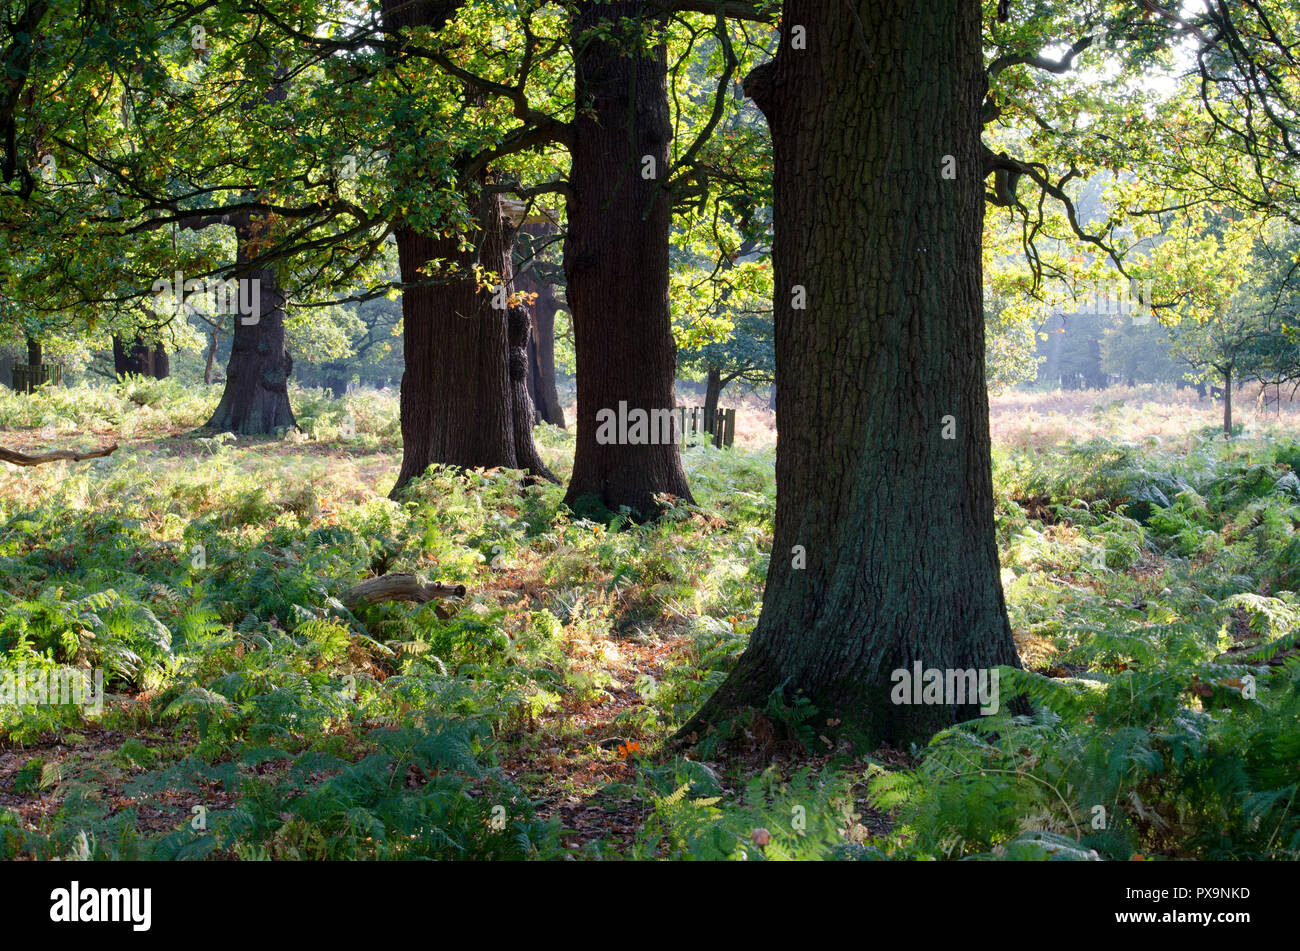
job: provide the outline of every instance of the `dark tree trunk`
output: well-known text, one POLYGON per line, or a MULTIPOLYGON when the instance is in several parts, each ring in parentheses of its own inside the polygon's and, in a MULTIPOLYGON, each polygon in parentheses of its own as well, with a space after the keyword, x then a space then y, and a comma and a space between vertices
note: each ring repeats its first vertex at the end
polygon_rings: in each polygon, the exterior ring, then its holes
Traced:
MULTIPOLYGON (((402 296, 405 366, 401 386, 400 409, 404 461, 393 493, 434 464, 468 467, 515 466, 511 403, 505 382, 507 352, 504 313, 492 314, 487 296, 481 293, 472 277, 462 274, 461 279, 404 289, 402 296)), ((472 275, 475 252, 460 252, 460 238, 434 237, 403 228, 396 235, 402 281, 420 281, 420 269, 434 259, 450 262, 472 275)), ((447 276, 448 263, 426 271, 428 275, 447 276)))
POLYGON ((128 347, 119 335, 113 335, 112 342, 114 369, 115 376, 119 379, 128 374, 145 375, 152 375, 152 350, 146 346, 136 337, 128 347))
MULTIPOLYGON (((231 351, 222 398, 207 427, 244 435, 261 435, 296 426, 287 391, 287 384, 292 371, 292 359, 287 350, 284 323, 284 294, 279 288, 275 272, 267 267, 249 271, 240 281, 242 287, 245 281, 256 282, 240 294, 240 313, 233 317, 234 328, 231 351), (242 306, 245 298, 261 302, 256 315, 242 306)), ((250 261, 248 246, 254 235, 257 221, 236 223, 237 262, 242 265, 250 261)))
POLYGON ((1224 383, 1223 394, 1224 402, 1223 421, 1225 436, 1230 439, 1233 435, 1232 426, 1232 369, 1224 370, 1224 383))
POLYGON ((120 336, 114 335, 112 339, 114 367, 115 375, 119 378, 129 374, 140 375, 164 380, 169 374, 169 360, 162 342, 150 345, 137 336, 127 345, 120 336))
MULTIPOLYGON (((396 231, 400 272, 404 284, 436 277, 442 280, 405 289, 402 296, 405 365, 401 384, 400 411, 404 460, 392 493, 395 498, 407 484, 435 463, 463 468, 484 467, 525 468, 533 475, 557 481, 541 462, 531 438, 533 412, 526 391, 526 363, 519 375, 511 372, 517 356, 526 361, 526 328, 517 355, 511 346, 508 308, 493 306, 498 293, 481 287, 474 266, 497 277, 507 293, 512 287, 515 227, 498 198, 483 198, 479 205, 479 229, 462 251, 461 237, 424 234, 406 226, 396 231)), ((464 0, 429 0, 421 4, 382 0, 385 31, 394 36, 411 27, 442 29, 464 0)))
POLYGON ((533 312, 533 329, 532 346, 535 358, 532 364, 535 376, 536 404, 539 421, 565 428, 566 422, 558 391, 555 362, 555 317, 558 309, 553 287, 549 284, 543 284, 538 300, 538 305, 533 312))
POLYGON ((169 356, 163 343, 157 342, 153 349, 153 375, 155 379, 166 379, 170 374, 170 363, 169 356))
POLYGON ((655 495, 663 493, 693 502, 675 438, 637 443, 598 440, 599 413, 643 412, 649 416, 673 411, 675 400, 675 355, 668 300, 670 204, 662 179, 667 175, 671 133, 667 94, 667 58, 659 23, 647 20, 656 3, 628 1, 580 6, 571 24, 574 47, 577 112, 572 128, 572 162, 564 261, 577 361, 578 395, 576 452, 565 503, 585 511, 593 500, 614 511, 625 505, 639 518, 653 518, 661 509, 655 495), (639 50, 638 29, 628 23, 640 23, 649 30, 651 50, 639 50), (610 21, 609 39, 582 35, 603 21, 610 21))
POLYGON ((1107 374, 1101 368, 1101 362, 1100 341, 1095 339, 1088 342, 1088 362, 1085 377, 1087 388, 1094 389, 1105 389, 1108 384, 1107 374))
POLYGON ((551 282, 541 278, 536 269, 529 267, 516 275, 516 286, 518 290, 536 294, 536 303, 531 307, 532 323, 528 352, 529 361, 528 388, 534 403, 537 420, 564 428, 565 422, 556 384, 554 352, 554 324, 558 305, 551 282))
POLYGON ((334 398, 341 399, 346 395, 349 378, 345 367, 327 365, 323 368, 322 379, 323 386, 328 389, 334 398))
POLYGON ((204 379, 205 385, 209 385, 213 384, 216 358, 218 347, 218 330, 214 328, 210 333, 210 343, 207 351, 204 374, 204 379))
POLYGON ((526 384, 529 397, 534 407, 534 413, 533 426, 543 422, 538 397, 540 382, 537 363, 538 357, 535 324, 530 315, 530 332, 526 349, 527 368, 526 375, 526 384))
POLYGON ((707 373, 704 409, 705 419, 710 421, 715 420, 721 391, 723 386, 720 367, 710 366, 707 373))
MULTIPOLYGON (((261 267, 242 271, 256 259, 255 248, 268 222, 264 215, 243 214, 226 220, 234 227, 236 240, 236 262, 241 270, 237 312, 233 317, 232 343, 222 398, 207 425, 211 429, 246 435, 262 435, 297 427, 287 393, 293 362, 286 345, 285 325, 285 295, 279 287, 278 276, 273 268, 261 267)), ((285 85, 287 70, 278 66, 273 81, 262 97, 263 104, 273 105, 284 102, 288 94, 285 85)))
POLYGON ((511 307, 508 316, 509 370, 515 443, 519 467, 553 482, 559 481, 540 457, 532 437, 532 429, 536 421, 536 412, 528 390, 528 350, 531 333, 531 318, 528 308, 517 305, 511 307))
MULTIPOLYGON (((431 276, 418 271, 431 261, 442 260, 436 275, 450 279, 406 289, 402 295, 405 367, 401 388, 402 466, 393 494, 434 464, 462 467, 524 468, 539 476, 555 479, 539 460, 531 435, 532 408, 520 401, 512 374, 507 309, 493 307, 494 292, 481 288, 473 272, 476 263, 510 287, 514 230, 496 199, 484 201, 484 230, 476 236, 469 251, 461 251, 459 237, 431 237, 406 228, 398 230, 397 241, 402 280, 409 283, 431 276), (516 426, 516 413, 528 415, 516 426)), ((517 367, 525 371, 517 381, 526 398, 526 367, 517 367)), ((526 331, 521 344, 526 348, 526 331)))
POLYGON ((984 94, 979 4, 969 0, 877 0, 827 4, 820 0, 785 0, 783 23, 807 25, 806 49, 791 49, 787 30, 776 60, 751 73, 745 87, 769 119, 774 148, 775 330, 778 426, 777 487, 774 540, 761 617, 748 647, 728 679, 683 732, 689 734, 741 707, 760 705, 776 690, 808 696, 824 717, 840 718, 846 733, 875 742, 923 741, 938 729, 977 713, 973 705, 892 703, 894 670, 980 670, 1019 663, 1004 604, 995 539, 983 336, 981 240, 983 205, 979 108, 984 94), (940 175, 948 154, 956 162, 956 180, 940 175), (799 286, 806 292, 806 309, 794 309, 799 286))
POLYGON ((28 355, 28 364, 34 367, 43 364, 43 349, 42 342, 34 337, 26 337, 26 343, 28 355))

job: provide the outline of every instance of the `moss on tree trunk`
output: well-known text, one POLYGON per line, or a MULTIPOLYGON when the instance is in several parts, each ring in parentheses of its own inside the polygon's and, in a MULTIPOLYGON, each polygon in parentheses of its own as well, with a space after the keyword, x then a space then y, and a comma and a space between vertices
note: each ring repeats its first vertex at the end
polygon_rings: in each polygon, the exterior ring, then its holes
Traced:
POLYGON ((899 0, 827 4, 817 0, 786 0, 780 53, 750 76, 745 86, 769 119, 775 153, 774 246, 778 443, 775 536, 760 622, 734 671, 685 732, 699 731, 743 706, 762 705, 774 690, 809 697, 826 718, 873 743, 923 741, 936 730, 977 713, 972 706, 894 704, 891 697, 895 669, 980 669, 1019 663, 1004 606, 995 539, 988 411, 984 367, 981 255, 983 192, 980 156, 980 106, 984 92, 979 3, 899 0))

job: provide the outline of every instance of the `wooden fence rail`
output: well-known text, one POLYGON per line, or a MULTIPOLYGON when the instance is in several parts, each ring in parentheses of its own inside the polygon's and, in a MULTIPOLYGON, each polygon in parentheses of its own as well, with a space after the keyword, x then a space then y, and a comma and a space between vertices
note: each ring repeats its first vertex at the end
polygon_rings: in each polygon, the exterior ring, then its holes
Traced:
POLYGON ((693 442, 692 437, 703 435, 711 437, 709 441, 717 448, 732 447, 734 443, 736 419, 736 409, 721 409, 711 412, 703 407, 677 406, 679 428, 684 443, 693 442))
POLYGON ((62 366, 55 364, 44 364, 34 365, 15 364, 12 369, 13 390, 29 394, 38 386, 48 383, 55 385, 62 385, 62 366))

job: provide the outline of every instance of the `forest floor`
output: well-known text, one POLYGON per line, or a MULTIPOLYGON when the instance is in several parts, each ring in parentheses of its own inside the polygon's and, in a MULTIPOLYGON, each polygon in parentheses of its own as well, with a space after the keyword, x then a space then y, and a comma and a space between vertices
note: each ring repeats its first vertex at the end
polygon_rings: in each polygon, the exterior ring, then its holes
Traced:
MULTIPOLYGON (((362 392, 337 401, 311 390, 292 394, 301 431, 255 441, 195 433, 217 394, 141 380, 115 386, 0 395, 4 445, 29 450, 120 441, 113 457, 0 473, 0 678, 68 668, 106 671, 108 699, 102 716, 74 704, 0 704, 0 857, 461 858, 905 857, 1044 853, 1059 857, 1296 856, 1300 829, 1286 797, 1300 778, 1239 750, 1291 736, 1300 562, 1297 406, 1263 410, 1248 394, 1238 398, 1244 434, 1230 443, 1215 435, 1222 409, 1190 392, 1152 389, 994 396, 992 406, 1002 579, 1036 717, 951 731, 926 750, 860 750, 832 738, 816 710, 776 699, 682 752, 667 741, 727 673, 757 621, 771 535, 775 429, 763 398, 740 397, 737 448, 687 447, 683 460, 697 500, 647 527, 576 520, 562 507, 559 486, 522 487, 515 472, 429 473, 399 504, 386 499, 401 460, 395 394, 362 392), (389 571, 467 585, 465 599, 421 606, 388 604, 350 611, 339 600, 350 584, 389 571), (1271 703, 1238 710, 1223 688, 1247 676, 1247 659, 1271 703), (1199 770, 1232 773, 1227 794, 1199 770), (1100 807, 1115 820, 1088 827, 1100 807)), ((541 452, 562 480, 569 469, 572 433, 539 427, 541 452)))

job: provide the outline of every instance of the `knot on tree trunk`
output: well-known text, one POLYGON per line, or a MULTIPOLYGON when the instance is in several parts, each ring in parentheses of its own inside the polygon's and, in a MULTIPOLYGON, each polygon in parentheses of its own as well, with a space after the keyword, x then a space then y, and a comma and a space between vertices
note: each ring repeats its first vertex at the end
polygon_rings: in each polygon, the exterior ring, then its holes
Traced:
POLYGON ((508 370, 511 381, 525 381, 528 369, 528 361, 526 351, 512 347, 508 361, 508 370))
POLYGON ((510 379, 515 382, 526 381, 529 365, 528 344, 531 327, 531 317, 526 308, 515 304, 509 308, 507 321, 508 343, 508 371, 510 379))
POLYGON ((527 309, 519 305, 509 307, 508 316, 508 325, 509 345, 513 348, 526 349, 530 332, 531 318, 527 309))

